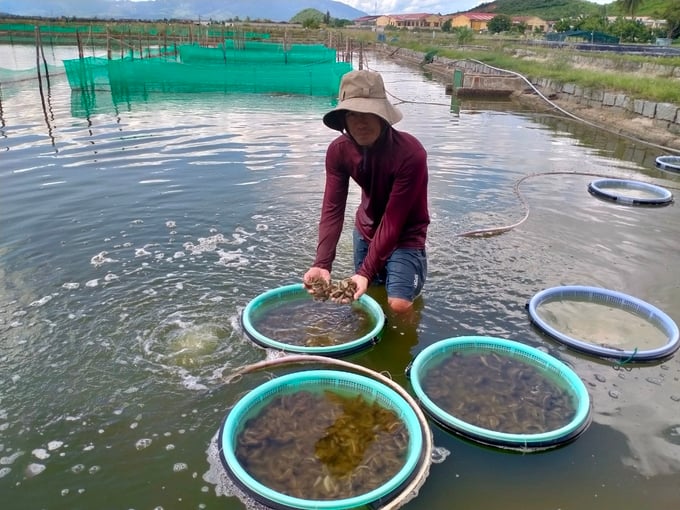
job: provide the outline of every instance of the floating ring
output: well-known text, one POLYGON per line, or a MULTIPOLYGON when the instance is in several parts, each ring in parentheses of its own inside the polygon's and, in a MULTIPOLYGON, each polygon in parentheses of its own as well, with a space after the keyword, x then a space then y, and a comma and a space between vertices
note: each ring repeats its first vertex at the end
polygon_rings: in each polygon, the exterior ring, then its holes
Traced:
POLYGON ((673 201, 673 196, 671 192, 663 187, 639 181, 623 179, 602 179, 591 182, 588 187, 588 190, 591 194, 614 201, 620 204, 629 205, 667 205, 673 201))
POLYGON ((658 156, 655 161, 657 167, 663 170, 671 171, 676 172, 680 172, 680 156, 658 156))
POLYGON ((543 290, 532 297, 527 306, 531 321, 540 329, 557 340, 575 349, 591 354, 604 357, 630 361, 649 361, 663 359, 674 353, 680 346, 680 333, 677 325, 667 314, 652 305, 634 297, 618 292, 597 287, 581 286, 562 286, 543 290), (652 349, 617 349, 589 342, 583 339, 572 337, 558 330, 543 319, 538 309, 542 304, 562 300, 571 300, 593 302, 621 309, 646 320, 664 333, 668 339, 664 346, 652 349))

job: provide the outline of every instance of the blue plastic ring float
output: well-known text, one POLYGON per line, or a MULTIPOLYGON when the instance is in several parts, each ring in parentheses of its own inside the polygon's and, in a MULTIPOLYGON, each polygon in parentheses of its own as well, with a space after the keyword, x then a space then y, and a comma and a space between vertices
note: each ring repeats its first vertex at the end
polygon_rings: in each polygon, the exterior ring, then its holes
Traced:
POLYGON ((658 156, 655 161, 656 166, 660 169, 675 172, 680 172, 680 156, 658 156))
POLYGON ((540 329, 552 337, 568 346, 583 352, 603 357, 631 361, 650 361, 663 359, 673 354, 680 346, 680 332, 675 322, 665 313, 652 305, 634 297, 618 292, 597 287, 583 286, 561 286, 543 290, 532 297, 527 306, 531 321, 540 329), (664 332, 667 337, 667 343, 661 347, 644 350, 616 349, 587 342, 582 339, 572 337, 558 330, 542 319, 537 309, 541 304, 551 301, 569 299, 574 298, 599 303, 606 303, 628 311, 646 319, 664 332))
POLYGON ((385 322, 385 315, 379 303, 365 293, 351 306, 360 306, 368 313, 374 324, 372 330, 360 337, 341 344, 325 346, 308 346, 285 343, 268 337, 257 330, 252 321, 253 315, 261 306, 296 296, 307 297, 311 302, 312 298, 302 284, 291 284, 266 291, 249 302, 241 315, 241 320, 243 328, 248 337, 260 346, 277 349, 288 352, 335 356, 346 355, 366 348, 378 341, 382 332, 385 322))
POLYGON ((587 190, 592 194, 599 197, 611 200, 624 205, 667 205, 673 201, 673 196, 671 192, 663 187, 639 181, 623 179, 600 179, 590 183, 587 190), (650 197, 639 197, 631 196, 626 194, 626 190, 650 193, 650 197))
POLYGON ((414 392, 428 414, 442 427, 469 439, 488 445, 505 449, 527 451, 538 451, 559 446, 575 439, 586 430, 591 420, 591 401, 586 388, 579 376, 564 363, 540 350, 518 342, 501 338, 478 336, 461 336, 438 341, 421 351, 415 358, 409 369, 409 375, 414 392), (467 422, 451 414, 437 405, 428 395, 424 389, 422 383, 431 362, 453 351, 493 352, 500 356, 517 358, 549 373, 557 379, 562 387, 568 390, 576 404, 576 411, 570 422, 554 430, 537 433, 511 433, 488 429, 467 422))

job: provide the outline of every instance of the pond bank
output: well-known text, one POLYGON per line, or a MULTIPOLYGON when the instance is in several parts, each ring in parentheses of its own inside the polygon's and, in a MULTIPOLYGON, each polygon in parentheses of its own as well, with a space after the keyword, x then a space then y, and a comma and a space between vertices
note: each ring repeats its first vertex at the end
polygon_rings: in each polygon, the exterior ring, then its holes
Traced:
MULTIPOLYGON (((512 98, 536 108, 552 111, 556 109, 568 116, 616 134, 657 146, 659 149, 674 153, 680 153, 680 105, 656 102, 633 98, 617 91, 588 89, 569 83, 564 84, 542 78, 525 78, 510 72, 505 72, 507 85, 513 88, 512 98)), ((505 74, 502 71, 473 60, 454 60, 443 57, 435 56, 431 63, 424 63, 425 53, 401 48, 393 48, 386 46, 377 49, 396 59, 420 65, 443 83, 449 84, 453 83, 453 74, 456 69, 477 76, 505 74)))

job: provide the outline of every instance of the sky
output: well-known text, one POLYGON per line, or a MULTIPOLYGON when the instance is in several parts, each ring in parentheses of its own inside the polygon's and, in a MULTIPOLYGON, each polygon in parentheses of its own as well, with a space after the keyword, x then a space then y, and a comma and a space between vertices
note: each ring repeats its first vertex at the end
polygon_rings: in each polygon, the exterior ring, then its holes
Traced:
MULTIPOLYGON (((438 13, 445 14, 454 12, 463 11, 473 8, 483 3, 487 3, 492 0, 380 0, 340 0, 344 3, 365 12, 370 15, 375 14, 423 13, 438 13)), ((589 0, 594 3, 601 4, 608 4, 615 0, 589 0)))

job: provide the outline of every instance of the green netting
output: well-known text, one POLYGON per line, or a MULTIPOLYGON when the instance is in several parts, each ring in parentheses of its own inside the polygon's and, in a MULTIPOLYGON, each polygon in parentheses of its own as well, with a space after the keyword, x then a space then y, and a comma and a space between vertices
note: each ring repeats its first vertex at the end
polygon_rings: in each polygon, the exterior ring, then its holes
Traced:
POLYGON ((106 26, 90 25, 78 25, 74 26, 54 25, 41 25, 37 26, 32 24, 0 24, 0 31, 27 32, 34 32, 38 27, 41 32, 65 33, 88 32, 104 33, 106 30, 106 26))
POLYGON ((108 88, 109 81, 108 70, 108 59, 97 57, 85 57, 81 59, 71 59, 63 61, 65 70, 70 87, 75 90, 98 88, 108 88))
POLYGON ((269 39, 271 35, 267 33, 247 32, 229 31, 223 32, 213 29, 209 29, 208 33, 212 36, 216 36, 221 35, 224 37, 243 37, 247 39, 269 39))
POLYGON ((336 51, 321 45, 284 45, 258 41, 238 42, 226 40, 224 45, 216 48, 193 45, 178 46, 179 62, 172 52, 167 52, 160 48, 153 49, 156 58, 140 58, 132 52, 120 59, 110 59, 94 57, 63 61, 71 90, 110 90, 114 93, 124 95, 135 91, 152 92, 195 92, 210 91, 262 93, 298 94, 318 96, 337 96, 341 77, 352 68, 350 63, 336 62, 336 51))
POLYGON ((234 63, 311 64, 334 63, 337 58, 336 50, 320 45, 306 45, 298 44, 288 45, 256 41, 242 41, 226 40, 224 45, 217 47, 208 47, 188 44, 179 46, 180 60, 185 63, 204 63, 225 64, 234 63))
POLYGON ((351 63, 337 62, 309 66, 278 64, 263 66, 236 63, 228 66, 219 66, 165 61, 150 59, 148 60, 108 60, 108 78, 112 93, 122 94, 126 91, 143 90, 149 92, 192 92, 213 91, 262 93, 298 94, 320 96, 337 96, 341 76, 351 70, 351 63))

